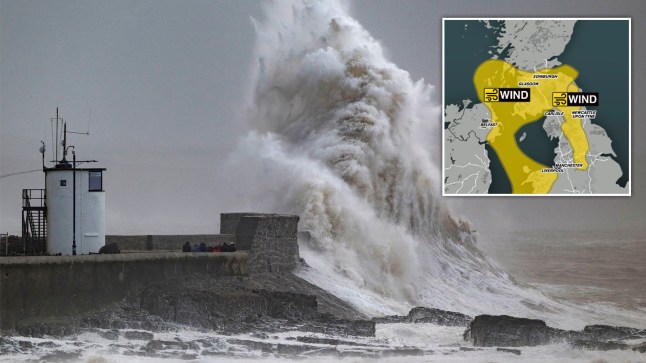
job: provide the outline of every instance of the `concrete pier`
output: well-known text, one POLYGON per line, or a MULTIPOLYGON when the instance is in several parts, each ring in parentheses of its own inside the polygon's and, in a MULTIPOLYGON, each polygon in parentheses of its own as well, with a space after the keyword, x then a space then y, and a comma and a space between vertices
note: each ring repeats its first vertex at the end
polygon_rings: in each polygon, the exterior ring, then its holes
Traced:
POLYGON ((13 329, 21 320, 51 316, 75 316, 81 313, 98 309, 121 300, 129 294, 141 290, 151 284, 195 274, 212 275, 242 275, 247 273, 248 253, 243 251, 224 253, 196 253, 162 252, 131 253, 107 255, 0 257, 0 330, 13 329))
POLYGON ((298 216, 260 213, 222 213, 221 235, 165 235, 105 236, 108 243, 118 243, 124 253, 105 255, 1 257, 0 258, 0 331, 15 329, 22 322, 53 317, 73 319, 84 313, 98 310, 129 296, 135 296, 149 286, 172 279, 232 275, 263 274, 287 274, 299 265, 299 255, 297 237, 298 216), (180 250, 187 240, 192 244, 204 243, 210 245, 227 242, 236 242, 238 252, 211 253, 194 253, 172 252, 167 250, 180 250))

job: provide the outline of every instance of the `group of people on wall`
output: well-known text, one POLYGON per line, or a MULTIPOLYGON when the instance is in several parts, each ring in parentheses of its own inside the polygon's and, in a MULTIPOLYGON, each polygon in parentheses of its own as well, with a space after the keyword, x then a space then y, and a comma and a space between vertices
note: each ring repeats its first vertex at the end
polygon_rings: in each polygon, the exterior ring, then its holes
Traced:
POLYGON ((183 246, 183 252, 234 252, 237 250, 234 242, 228 243, 224 242, 215 246, 208 246, 203 242, 198 245, 196 244, 191 245, 190 241, 186 241, 186 242, 183 246))

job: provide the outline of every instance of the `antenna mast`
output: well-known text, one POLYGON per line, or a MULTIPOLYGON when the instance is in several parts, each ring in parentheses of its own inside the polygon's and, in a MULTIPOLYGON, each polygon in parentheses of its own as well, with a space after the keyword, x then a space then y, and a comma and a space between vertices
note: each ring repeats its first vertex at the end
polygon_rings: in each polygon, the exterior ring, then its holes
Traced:
MULTIPOLYGON (((64 125, 64 121, 59 115, 59 109, 57 106, 56 111, 56 117, 50 119, 50 122, 56 123, 55 132, 55 137, 53 134, 54 142, 54 153, 55 153, 53 162, 58 162, 59 152, 60 134, 61 130, 64 134, 65 127, 64 125)), ((63 141, 65 144, 65 134, 63 136, 63 141)), ((65 151, 65 145, 63 147, 63 154, 65 151)), ((52 132, 54 132, 54 128, 52 126, 52 132)), ((63 155, 63 159, 66 157, 63 155)))

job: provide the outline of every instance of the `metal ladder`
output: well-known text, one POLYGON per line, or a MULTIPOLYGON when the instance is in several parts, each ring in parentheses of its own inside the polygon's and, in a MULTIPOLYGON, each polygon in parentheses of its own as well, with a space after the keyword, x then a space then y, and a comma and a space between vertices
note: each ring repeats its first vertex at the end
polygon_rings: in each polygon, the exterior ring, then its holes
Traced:
POLYGON ((23 205, 22 212, 22 233, 23 251, 25 255, 41 254, 45 252, 45 244, 47 232, 47 225, 46 216, 47 210, 45 189, 23 189, 22 194, 23 205))

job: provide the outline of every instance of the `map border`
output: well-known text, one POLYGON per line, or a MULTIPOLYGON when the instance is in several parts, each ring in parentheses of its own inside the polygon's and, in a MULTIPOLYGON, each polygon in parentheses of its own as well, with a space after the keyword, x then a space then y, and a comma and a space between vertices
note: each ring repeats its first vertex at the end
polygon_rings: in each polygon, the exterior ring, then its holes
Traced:
POLYGON ((632 22, 630 17, 521 17, 442 17, 442 112, 442 121, 441 125, 442 129, 442 197, 554 197, 632 197, 632 171, 633 167, 632 162, 632 108, 632 22), (628 164, 629 168, 628 173, 627 193, 617 194, 592 194, 588 193, 584 194, 567 193, 551 194, 522 194, 510 193, 506 194, 488 193, 445 193, 445 135, 446 131, 445 126, 446 109, 445 96, 445 21, 459 20, 470 21, 475 20, 479 21, 486 20, 579 20, 628 20, 628 66, 629 68, 628 79, 628 164))

